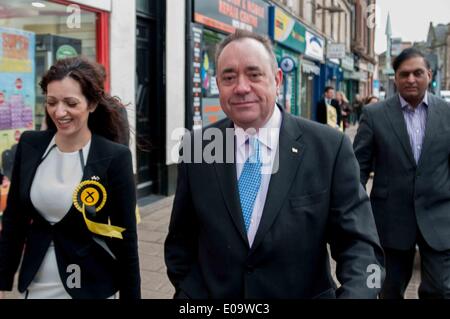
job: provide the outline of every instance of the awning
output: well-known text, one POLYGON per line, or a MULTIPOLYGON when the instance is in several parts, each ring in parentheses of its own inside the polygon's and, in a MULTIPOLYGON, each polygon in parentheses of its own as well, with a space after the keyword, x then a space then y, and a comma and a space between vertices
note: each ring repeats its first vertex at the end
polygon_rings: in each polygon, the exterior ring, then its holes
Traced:
POLYGON ((343 75, 344 79, 349 80, 366 81, 368 80, 368 76, 367 72, 359 71, 355 71, 351 72, 347 71, 344 70, 343 75))
POLYGON ((305 73, 311 73, 316 75, 320 75, 320 67, 319 67, 314 63, 307 60, 302 60, 301 64, 302 70, 305 73))

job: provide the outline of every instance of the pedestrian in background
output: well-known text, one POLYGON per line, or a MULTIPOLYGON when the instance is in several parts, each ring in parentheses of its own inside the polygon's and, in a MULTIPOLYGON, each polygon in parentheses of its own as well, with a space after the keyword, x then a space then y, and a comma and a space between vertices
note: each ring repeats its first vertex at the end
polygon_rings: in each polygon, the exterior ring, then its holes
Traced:
POLYGON ((375 96, 371 95, 372 96, 368 96, 365 100, 365 105, 368 105, 373 104, 379 102, 379 98, 375 96))
POLYGON ((374 164, 374 176, 371 201, 377 227, 386 256, 386 279, 380 295, 381 298, 396 299, 403 298, 412 274, 416 248, 418 244, 421 261, 421 280, 419 291, 419 298, 450 298, 450 167, 449 163, 450 149, 450 109, 445 101, 435 96, 427 91, 432 75, 429 62, 420 51, 412 48, 404 50, 394 61, 395 79, 398 94, 380 103, 365 106, 354 142, 354 150, 360 165, 361 184, 366 185, 370 173, 374 164))
POLYGON ((352 106, 353 113, 354 115, 352 124, 354 125, 359 121, 364 103, 362 98, 360 94, 356 94, 353 101, 352 106))
POLYGON ((342 125, 343 132, 349 125, 349 120, 351 112, 352 112, 351 107, 347 98, 343 92, 342 91, 338 91, 337 93, 336 91, 336 99, 338 102, 340 110, 341 108, 342 122, 341 121, 342 125))
POLYGON ((323 124, 327 124, 335 128, 341 128, 342 116, 338 101, 335 98, 335 91, 333 87, 327 86, 324 90, 324 95, 323 99, 319 100, 316 107, 316 118, 318 122, 323 124), (330 114, 334 114, 331 117, 330 114))
POLYGON ((101 65, 80 57, 61 59, 45 73, 40 83, 45 99, 47 130, 24 132, 17 147, 7 205, 3 218, 3 226, 0 236, 0 290, 11 290, 15 273, 22 258, 19 275, 18 290, 27 298, 51 299, 56 298, 80 298, 84 299, 115 298, 118 292, 121 298, 140 298, 140 281, 135 212, 136 197, 131 155, 128 148, 117 143, 126 141, 127 130, 120 110, 124 105, 104 91, 105 73, 101 65))

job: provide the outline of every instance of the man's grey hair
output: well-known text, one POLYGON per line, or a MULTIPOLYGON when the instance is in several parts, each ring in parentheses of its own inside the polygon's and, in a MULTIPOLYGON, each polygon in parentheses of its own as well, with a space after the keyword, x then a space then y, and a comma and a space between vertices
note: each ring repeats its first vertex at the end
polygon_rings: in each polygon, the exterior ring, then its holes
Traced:
POLYGON ((272 44, 270 39, 266 36, 245 30, 240 29, 236 29, 236 31, 228 36, 221 42, 218 44, 215 56, 215 63, 217 68, 219 56, 225 47, 229 44, 234 41, 238 41, 244 39, 253 39, 261 43, 264 47, 268 53, 271 59, 271 66, 275 75, 278 68, 278 65, 276 57, 274 53, 272 44))

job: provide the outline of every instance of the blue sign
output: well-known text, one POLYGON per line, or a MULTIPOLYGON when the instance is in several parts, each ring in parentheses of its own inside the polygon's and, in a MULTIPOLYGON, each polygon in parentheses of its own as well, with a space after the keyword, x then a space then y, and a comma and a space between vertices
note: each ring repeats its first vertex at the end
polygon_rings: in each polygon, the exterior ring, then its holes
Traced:
POLYGON ((287 56, 286 56, 282 58, 280 62, 280 66, 281 70, 285 73, 289 73, 293 71, 295 67, 295 62, 291 57, 287 56))

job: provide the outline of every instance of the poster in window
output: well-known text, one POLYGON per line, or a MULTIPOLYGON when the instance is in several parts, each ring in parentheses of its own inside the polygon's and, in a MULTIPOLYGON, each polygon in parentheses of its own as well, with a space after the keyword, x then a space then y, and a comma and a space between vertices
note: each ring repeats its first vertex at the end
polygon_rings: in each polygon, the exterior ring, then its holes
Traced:
POLYGON ((26 130, 34 129, 35 89, 35 34, 31 32, 16 29, 0 27, 0 138, 1 170, 4 175, 10 177, 14 155, 14 146, 17 142, 22 132, 26 130))

